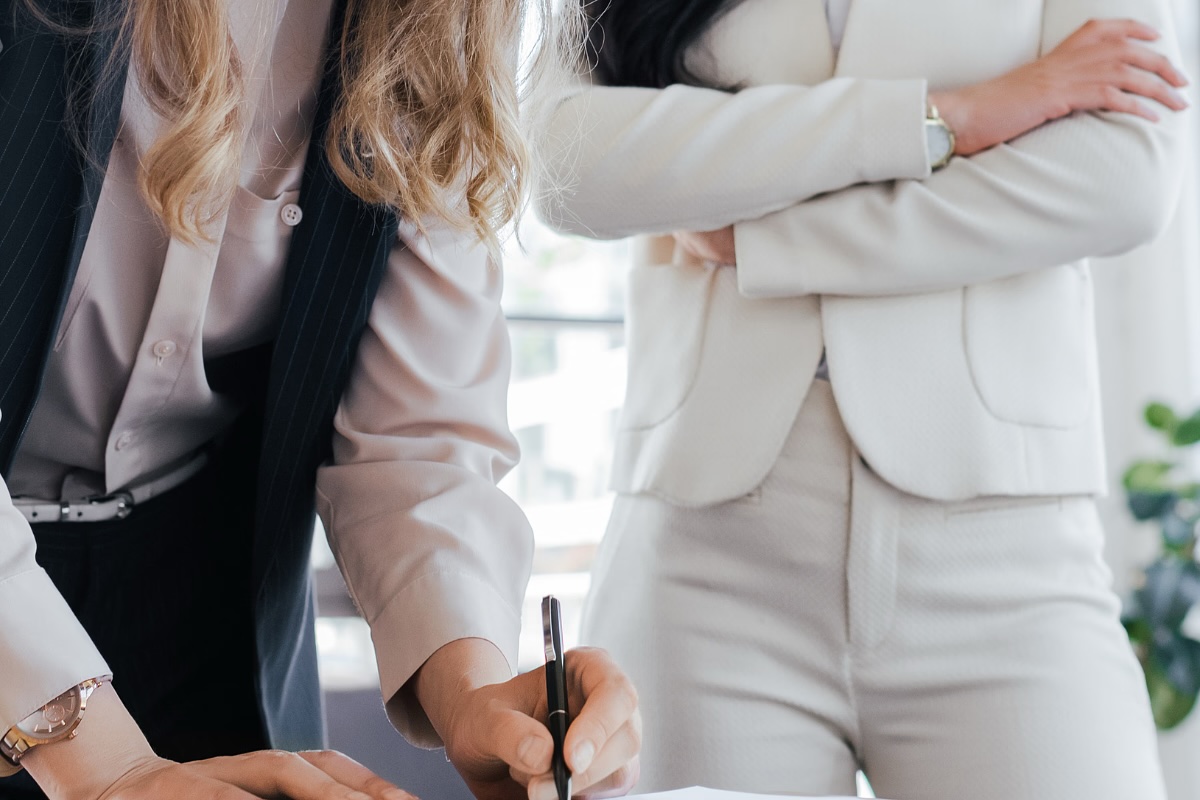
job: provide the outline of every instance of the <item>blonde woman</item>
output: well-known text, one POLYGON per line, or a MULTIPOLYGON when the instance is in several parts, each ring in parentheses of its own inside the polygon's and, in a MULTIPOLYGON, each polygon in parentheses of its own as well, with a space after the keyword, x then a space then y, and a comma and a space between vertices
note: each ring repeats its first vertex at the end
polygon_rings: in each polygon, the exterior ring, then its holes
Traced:
POLYGON ((612 0, 587 4, 589 63, 548 112, 544 147, 557 186, 541 194, 541 214, 562 230, 599 237, 641 236, 630 281, 628 393, 617 438, 614 507, 585 613, 583 641, 607 647, 638 685, 646 718, 642 791, 695 783, 769 793, 851 795, 856 768, 865 770, 879 796, 907 800, 1162 799, 1163 793, 1145 687, 1118 618, 1093 498, 1105 485, 1088 257, 1123 252, 1148 240, 1167 222, 1178 186, 1181 96, 1167 0, 612 0))
MULTIPOLYGON (((322 735, 307 561, 316 507, 356 602, 372 626, 385 705, 396 726, 418 744, 441 744, 478 798, 553 797, 542 675, 511 676, 532 538, 522 514, 494 485, 518 455, 504 417, 509 358, 501 310, 495 233, 518 209, 524 156, 515 123, 512 59, 520 12, 518 0, 236 0, 6 0, 0 3, 0 457, 6 489, 0 493, 0 759, 2 798, 398 798, 408 796, 342 755, 320 750, 322 735)), ((568 657, 574 720, 565 752, 580 792, 620 790, 634 768, 639 720, 630 684, 601 652, 579 650, 568 657)))

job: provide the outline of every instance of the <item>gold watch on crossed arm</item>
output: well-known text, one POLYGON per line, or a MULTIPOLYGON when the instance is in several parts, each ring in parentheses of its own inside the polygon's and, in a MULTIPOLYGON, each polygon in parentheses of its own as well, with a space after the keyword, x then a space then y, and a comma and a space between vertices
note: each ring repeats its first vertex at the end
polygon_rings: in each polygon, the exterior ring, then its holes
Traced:
POLYGON ((20 768, 20 759, 34 747, 70 739, 75 736, 86 709, 88 699, 99 686, 111 679, 109 675, 87 680, 63 693, 9 729, 0 742, 0 755, 6 763, 0 762, 0 774, 9 773, 20 768))
POLYGON ((935 105, 931 103, 927 105, 925 124, 926 145, 931 169, 936 170, 948 164, 954 154, 956 143, 954 131, 950 127, 941 117, 935 105))

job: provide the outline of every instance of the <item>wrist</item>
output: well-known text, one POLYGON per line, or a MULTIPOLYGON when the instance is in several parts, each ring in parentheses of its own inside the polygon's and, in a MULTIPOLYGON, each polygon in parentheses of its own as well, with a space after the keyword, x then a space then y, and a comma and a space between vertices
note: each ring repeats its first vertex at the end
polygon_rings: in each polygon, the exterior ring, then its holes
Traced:
POLYGON ((953 151, 954 155, 968 155, 975 151, 971 149, 973 138, 970 123, 972 117, 969 96, 961 91, 939 91, 927 93, 927 104, 936 107, 941 118, 954 134, 955 145, 953 151))
POLYGON ((506 658, 496 645, 489 641, 477 638, 467 638, 448 643, 433 653, 419 669, 410 683, 417 699, 439 736, 448 744, 461 703, 475 690, 485 686, 504 682, 512 678, 513 674, 506 658))
POLYGON ((97 689, 88 701, 87 713, 81 721, 74 738, 33 748, 20 762, 51 800, 95 800, 123 775, 143 764, 157 759, 145 738, 111 686, 106 684, 97 689))

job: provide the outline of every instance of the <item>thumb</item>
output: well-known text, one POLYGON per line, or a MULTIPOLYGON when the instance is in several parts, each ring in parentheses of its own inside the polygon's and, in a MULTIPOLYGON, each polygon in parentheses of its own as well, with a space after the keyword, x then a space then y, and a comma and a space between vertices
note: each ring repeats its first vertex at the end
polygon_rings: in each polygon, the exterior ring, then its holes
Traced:
POLYGON ((549 771, 553 752, 553 739, 542 721, 530 715, 545 706, 542 670, 536 670, 503 683, 477 690, 481 696, 474 712, 457 721, 455 762, 464 759, 477 765, 499 761, 528 774, 540 774, 549 771))

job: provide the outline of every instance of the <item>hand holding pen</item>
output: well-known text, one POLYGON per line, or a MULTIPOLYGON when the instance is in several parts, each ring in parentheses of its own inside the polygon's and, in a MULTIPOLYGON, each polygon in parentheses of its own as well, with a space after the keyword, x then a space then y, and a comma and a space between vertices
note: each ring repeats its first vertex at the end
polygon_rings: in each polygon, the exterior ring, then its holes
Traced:
MULTIPOLYGON (((443 647, 430 658, 416 680, 415 693, 445 745, 447 755, 477 800, 556 800, 558 795, 552 765, 556 741, 547 726, 547 679, 541 667, 507 679, 499 672, 508 673, 508 663, 495 645, 483 638, 464 638, 443 647)), ((576 648, 563 655, 563 688, 569 725, 562 740, 563 766, 570 768, 574 797, 591 800, 628 793, 637 779, 641 729, 636 690, 606 651, 593 648, 576 648)))
POLYGON ((530 800, 561 800, 610 797, 627 794, 636 782, 639 771, 637 754, 640 747, 641 719, 637 704, 636 692, 605 651, 593 648, 576 648, 566 657, 561 620, 561 606, 556 597, 548 596, 542 600, 543 630, 546 662, 544 688, 546 707, 544 721, 553 743, 549 774, 531 778, 528 793, 530 800))

